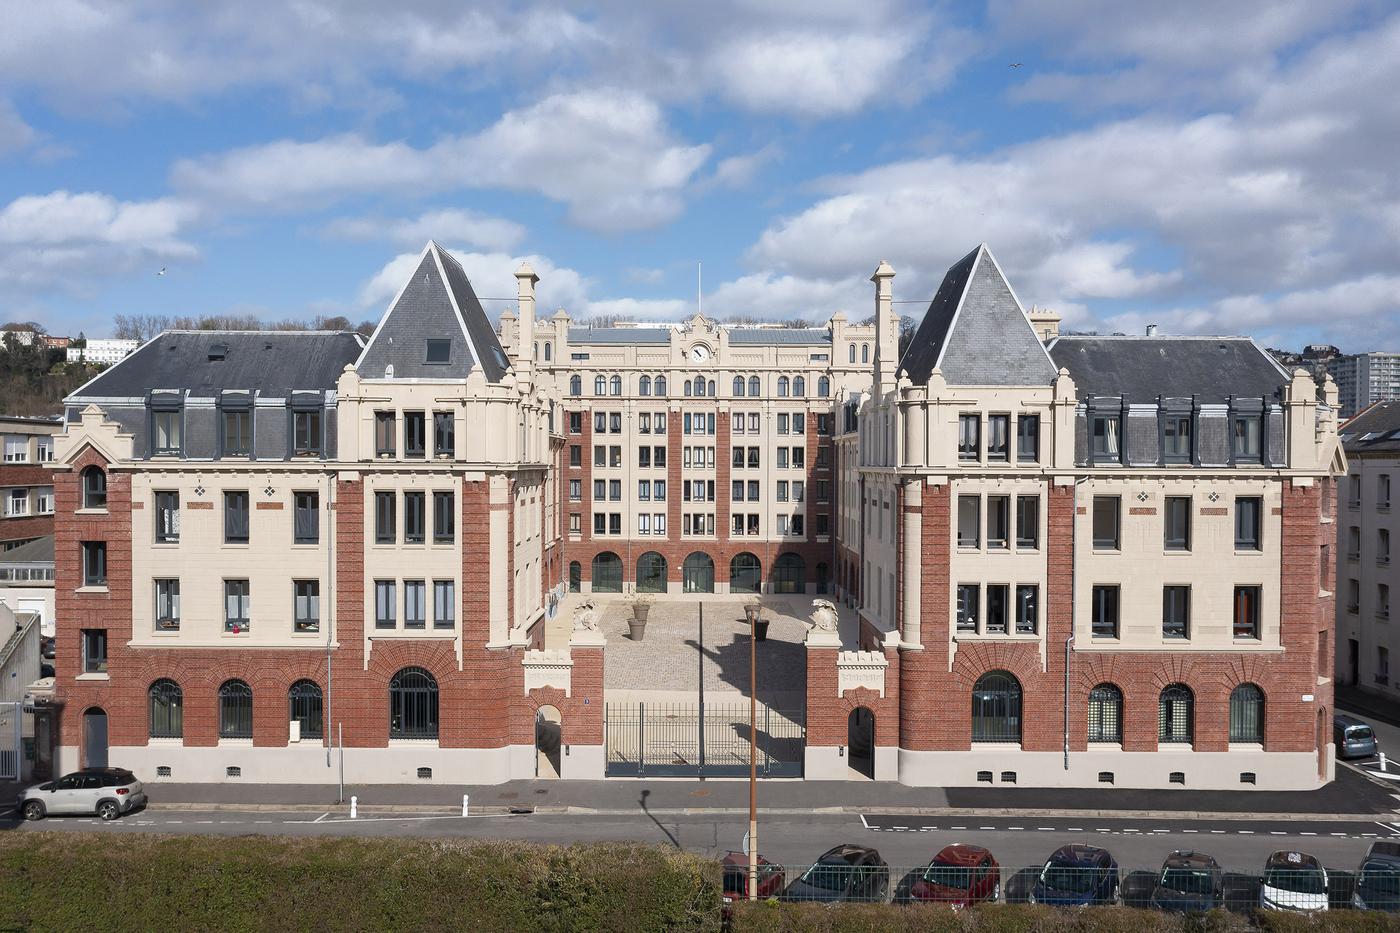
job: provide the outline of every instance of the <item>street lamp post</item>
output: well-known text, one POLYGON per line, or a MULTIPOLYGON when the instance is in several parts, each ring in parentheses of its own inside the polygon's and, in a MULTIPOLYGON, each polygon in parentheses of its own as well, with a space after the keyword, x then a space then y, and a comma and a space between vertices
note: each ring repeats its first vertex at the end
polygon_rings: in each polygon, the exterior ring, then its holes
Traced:
POLYGON ((762 607, 758 604, 747 604, 745 610, 750 629, 750 754, 748 860, 748 899, 756 901, 758 886, 758 838, 756 814, 756 634, 762 607))

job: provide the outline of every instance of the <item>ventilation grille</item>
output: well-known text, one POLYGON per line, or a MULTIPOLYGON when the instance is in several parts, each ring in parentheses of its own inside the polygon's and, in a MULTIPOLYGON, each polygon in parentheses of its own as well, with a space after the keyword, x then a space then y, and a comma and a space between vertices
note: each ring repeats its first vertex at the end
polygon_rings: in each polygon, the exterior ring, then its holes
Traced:
POLYGON ((977 782, 993 783, 993 771, 979 771, 977 774, 977 782))
POLYGON ((1169 778, 1169 782, 1173 784, 1179 784, 1183 785, 1186 783, 1184 772, 1176 771, 1170 773, 1169 778))
POLYGON ((229 778, 241 778, 241 767, 237 766, 228 766, 226 769, 226 776, 229 778))
POLYGON ((1257 783, 1255 772, 1240 772, 1240 783, 1254 785, 1257 783))
POLYGON ((172 768, 169 766, 158 766, 156 770, 157 777, 172 777, 172 768))
POLYGON ((421 767, 417 769, 417 778, 421 780, 432 780, 432 769, 429 767, 421 767))
POLYGON ((1003 771, 1001 774, 1000 779, 1002 783, 1010 783, 1014 784, 1017 783, 1017 773, 1013 771, 1003 771))
POLYGON ((1098 783, 1115 784, 1115 776, 1114 772, 1108 771, 1102 771, 1098 773, 1098 783))

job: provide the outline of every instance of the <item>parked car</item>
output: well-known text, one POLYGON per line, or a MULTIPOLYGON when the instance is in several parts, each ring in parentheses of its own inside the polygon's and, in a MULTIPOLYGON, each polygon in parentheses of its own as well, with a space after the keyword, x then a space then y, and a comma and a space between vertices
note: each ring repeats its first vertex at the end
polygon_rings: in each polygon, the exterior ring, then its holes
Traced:
POLYGON ((1333 717, 1334 743, 1337 757, 1341 759, 1364 758, 1378 754, 1379 746, 1373 730, 1367 723, 1348 715, 1338 714, 1333 717))
POLYGON ((809 868, 789 885, 781 896, 783 900, 833 902, 879 902, 885 899, 889 886, 889 868, 876 849, 854 844, 838 845, 825 853, 809 868))
POLYGON ((1377 841, 1372 843, 1358 870, 1355 890, 1351 905, 1358 909, 1394 911, 1400 910, 1400 844, 1384 841, 1377 841))
POLYGON ((1091 845, 1071 844, 1060 847, 1046 861, 1031 891, 1031 902, 1062 906, 1082 906, 1114 903, 1117 899, 1120 878, 1118 864, 1108 850, 1091 845))
POLYGON ((999 865, 988 849, 975 844, 950 844, 938 852, 923 871, 917 874, 909 888, 908 896, 911 901, 933 902, 962 907, 997 900, 1000 894, 1001 882, 999 865))
POLYGON ((1176 912, 1204 912, 1222 906, 1224 901, 1224 872, 1215 858, 1202 853, 1178 850, 1171 853, 1164 862, 1149 902, 1153 908, 1176 912))
POLYGON ((1329 909, 1329 881, 1327 873, 1317 858, 1308 854, 1295 851, 1280 850, 1273 853, 1266 862, 1259 904, 1264 908, 1311 912, 1329 909))
POLYGON ((20 796, 19 807, 26 820, 38 820, 51 815, 96 815, 105 820, 113 820, 126 813, 145 805, 147 799, 141 782, 128 770, 117 768, 87 768, 64 776, 54 781, 27 788, 20 796))
MULTIPOLYGON (((726 902, 749 899, 749 856, 743 853, 730 851, 722 858, 723 882, 723 897, 726 902)), ((758 879, 756 889, 758 899, 776 897, 782 892, 785 882, 785 873, 782 867, 766 859, 760 854, 758 858, 758 879)))

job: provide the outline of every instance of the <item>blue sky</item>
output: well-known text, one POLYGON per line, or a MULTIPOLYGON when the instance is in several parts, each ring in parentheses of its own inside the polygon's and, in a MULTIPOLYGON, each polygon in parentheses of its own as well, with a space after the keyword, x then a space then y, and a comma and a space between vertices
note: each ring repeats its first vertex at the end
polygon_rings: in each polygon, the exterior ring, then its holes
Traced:
POLYGON ((674 319, 695 309, 697 261, 703 261, 706 312, 820 320, 840 309, 863 318, 873 304, 867 276, 882 258, 896 267, 895 296, 918 315, 945 268, 983 239, 990 244, 1023 301, 1058 308, 1075 329, 1249 334, 1269 344, 1337 343, 1345 349, 1400 348, 1400 173, 1400 14, 1392 3, 1287 1, 1142 5, 1082 0, 994 0, 988 4, 726 0, 701 4, 464 4, 438 1, 201 4, 0 2, 0 317, 41 322, 54 332, 104 334, 113 314, 254 313, 269 319, 342 313, 353 320, 378 317, 428 236, 454 250, 484 297, 510 296, 519 259, 535 263, 545 310, 674 319))

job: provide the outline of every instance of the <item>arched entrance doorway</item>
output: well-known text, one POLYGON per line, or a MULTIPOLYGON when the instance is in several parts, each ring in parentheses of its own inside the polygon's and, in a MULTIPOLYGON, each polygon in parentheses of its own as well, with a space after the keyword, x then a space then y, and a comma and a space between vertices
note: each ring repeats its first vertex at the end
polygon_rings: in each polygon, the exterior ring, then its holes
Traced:
POLYGON ((622 561, 616 553, 610 552, 602 552, 595 556, 592 562, 591 587, 591 593, 622 593, 622 561))
POLYGON ((84 754, 84 766, 90 768, 108 768, 108 719, 104 709, 92 708, 85 711, 83 718, 84 754))
POLYGON ((829 572, 827 563, 818 563, 815 568, 816 586, 816 592, 819 594, 827 594, 829 587, 829 572))
POLYGON ((557 779, 561 777, 561 760, 562 718, 558 709, 550 704, 539 708, 535 719, 536 777, 542 779, 557 779))
POLYGON ((773 565, 773 592, 778 593, 791 594, 795 593, 800 594, 805 592, 805 562, 801 556, 792 552, 787 552, 779 556, 773 565))
POLYGON ((755 594, 760 592, 761 586, 761 565, 757 556, 749 552, 741 552, 731 559, 729 591, 733 593, 755 594))
POLYGON ((683 593, 714 593, 714 564, 712 559, 709 555, 702 552, 693 552, 685 560, 683 566, 683 593))
POLYGON ((644 554, 637 560, 636 577, 636 588, 638 593, 653 593, 658 594, 666 592, 667 562, 665 558, 657 552, 652 551, 644 554))
POLYGON ((874 755, 875 719, 873 714, 867 707, 857 707, 848 715, 848 740, 847 744, 848 764, 853 776, 870 780, 874 780, 874 755))

